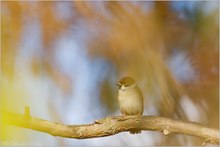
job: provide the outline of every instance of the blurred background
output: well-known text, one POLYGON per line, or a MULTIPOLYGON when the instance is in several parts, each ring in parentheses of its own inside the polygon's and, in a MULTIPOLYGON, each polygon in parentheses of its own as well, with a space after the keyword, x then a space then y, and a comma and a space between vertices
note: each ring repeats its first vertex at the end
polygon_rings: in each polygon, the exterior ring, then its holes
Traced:
MULTIPOLYGON (((145 108, 144 115, 156 115, 178 119, 199 122, 215 128, 219 128, 219 88, 218 84, 219 62, 219 1, 191 1, 155 2, 151 1, 141 2, 82 2, 78 1, 72 2, 39 2, 35 1, 29 2, 6 2, 1 2, 1 81, 0 104, 1 112, 5 110, 23 115, 25 106, 29 106, 32 116, 51 121, 67 124, 87 124, 106 116, 120 115, 117 99, 117 89, 115 85, 122 76, 131 76, 136 80, 143 93, 145 101, 145 108)), ((54 137, 44 133, 12 126, 6 126, 1 122, 0 145, 13 145, 66 146, 81 145, 98 146, 111 145, 115 146, 124 145, 201 145, 203 140, 193 137, 187 137, 183 135, 171 135, 165 136, 158 132, 144 131, 140 134, 132 135, 127 132, 108 137, 82 140, 54 137)))

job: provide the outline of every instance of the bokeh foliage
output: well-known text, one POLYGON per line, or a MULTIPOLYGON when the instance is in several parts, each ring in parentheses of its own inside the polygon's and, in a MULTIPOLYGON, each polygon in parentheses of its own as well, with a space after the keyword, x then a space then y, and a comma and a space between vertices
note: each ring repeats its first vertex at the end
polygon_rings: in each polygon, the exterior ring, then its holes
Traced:
MULTIPOLYGON (((109 111, 114 112, 117 107, 116 101, 111 97, 116 97, 115 90, 112 86, 112 74, 115 74, 118 80, 121 76, 129 75, 135 78, 144 92, 146 107, 156 107, 160 115, 168 117, 187 119, 184 109, 181 106, 181 98, 186 96, 196 104, 198 111, 202 110, 200 114, 203 122, 217 128, 219 123, 219 102, 218 98, 219 94, 218 80, 219 64, 218 66, 219 54, 218 46, 219 36, 219 16, 218 7, 207 13, 205 6, 210 2, 194 2, 194 7, 190 8, 184 5, 181 11, 176 9, 175 5, 183 4, 184 2, 155 2, 84 2, 77 1, 73 2, 6 2, 1 2, 1 66, 2 82, 11 84, 17 78, 15 71, 16 57, 19 53, 23 35, 25 30, 26 24, 36 21, 40 28, 41 32, 41 44, 35 48, 40 53, 31 57, 31 61, 29 67, 34 76, 45 76, 50 79, 65 93, 71 93, 71 88, 75 83, 71 83, 70 76, 56 66, 54 43, 65 34, 81 29, 84 36, 80 38, 82 43, 86 46, 88 55, 90 59, 103 58, 112 65, 115 72, 110 72, 104 79, 97 88, 100 92, 100 101, 109 111), (168 65, 169 60, 177 53, 183 53, 185 56, 184 60, 190 62, 194 72, 194 76, 189 80, 182 80, 178 79, 168 65), (62 14, 58 6, 68 10, 66 14, 62 14)), ((2 94, 7 93, 5 85, 1 85, 2 94)), ((180 62, 176 70, 180 70, 182 66, 180 62)), ((1 94, 1 101, 5 96, 1 94)), ((162 142, 163 145, 167 145, 167 142, 162 142)), ((17 89, 12 89, 13 94, 17 89)), ((177 144, 174 140, 173 145, 177 144)))

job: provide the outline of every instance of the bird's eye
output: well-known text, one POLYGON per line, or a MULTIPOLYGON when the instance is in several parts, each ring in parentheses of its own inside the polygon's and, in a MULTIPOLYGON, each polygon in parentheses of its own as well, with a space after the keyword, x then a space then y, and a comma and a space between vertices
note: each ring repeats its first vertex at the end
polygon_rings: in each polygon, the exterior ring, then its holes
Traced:
POLYGON ((124 84, 124 87, 128 87, 129 85, 128 84, 124 84))

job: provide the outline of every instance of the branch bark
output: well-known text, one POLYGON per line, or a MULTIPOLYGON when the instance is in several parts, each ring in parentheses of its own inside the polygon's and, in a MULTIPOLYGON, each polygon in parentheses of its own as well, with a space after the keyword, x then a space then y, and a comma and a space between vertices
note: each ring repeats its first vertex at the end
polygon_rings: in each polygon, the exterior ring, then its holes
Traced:
POLYGON ((158 131, 162 132, 164 135, 173 134, 182 134, 199 137, 199 138, 204 139, 204 143, 219 144, 219 130, 212 128, 207 127, 204 125, 197 123, 186 121, 175 120, 173 119, 155 116, 113 116, 104 118, 96 121, 92 124, 80 125, 66 125, 45 120, 29 116, 29 109, 24 115, 20 115, 11 113, 7 116, 7 124, 14 125, 20 127, 32 129, 38 131, 44 132, 50 134, 54 136, 59 136, 69 138, 83 139, 101 137, 113 135, 121 132, 128 131, 135 129, 143 130, 158 131))

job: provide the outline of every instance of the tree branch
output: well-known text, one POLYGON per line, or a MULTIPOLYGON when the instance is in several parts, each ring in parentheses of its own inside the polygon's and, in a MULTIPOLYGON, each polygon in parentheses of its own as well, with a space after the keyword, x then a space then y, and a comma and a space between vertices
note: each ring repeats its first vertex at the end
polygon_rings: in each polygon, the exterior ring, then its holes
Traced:
POLYGON ((92 124, 80 125, 66 125, 58 123, 51 122, 30 116, 28 108, 26 108, 25 115, 20 115, 11 113, 7 115, 7 122, 8 124, 43 132, 50 134, 54 136, 59 136, 69 138, 83 139, 90 138, 101 137, 113 135, 121 132, 128 131, 135 129, 143 130, 160 131, 165 135, 172 134, 182 134, 199 137, 199 138, 203 139, 205 144, 206 143, 219 144, 219 131, 216 129, 207 127, 198 123, 193 122, 176 120, 162 117, 154 116, 113 116, 104 118, 96 121, 92 124))

